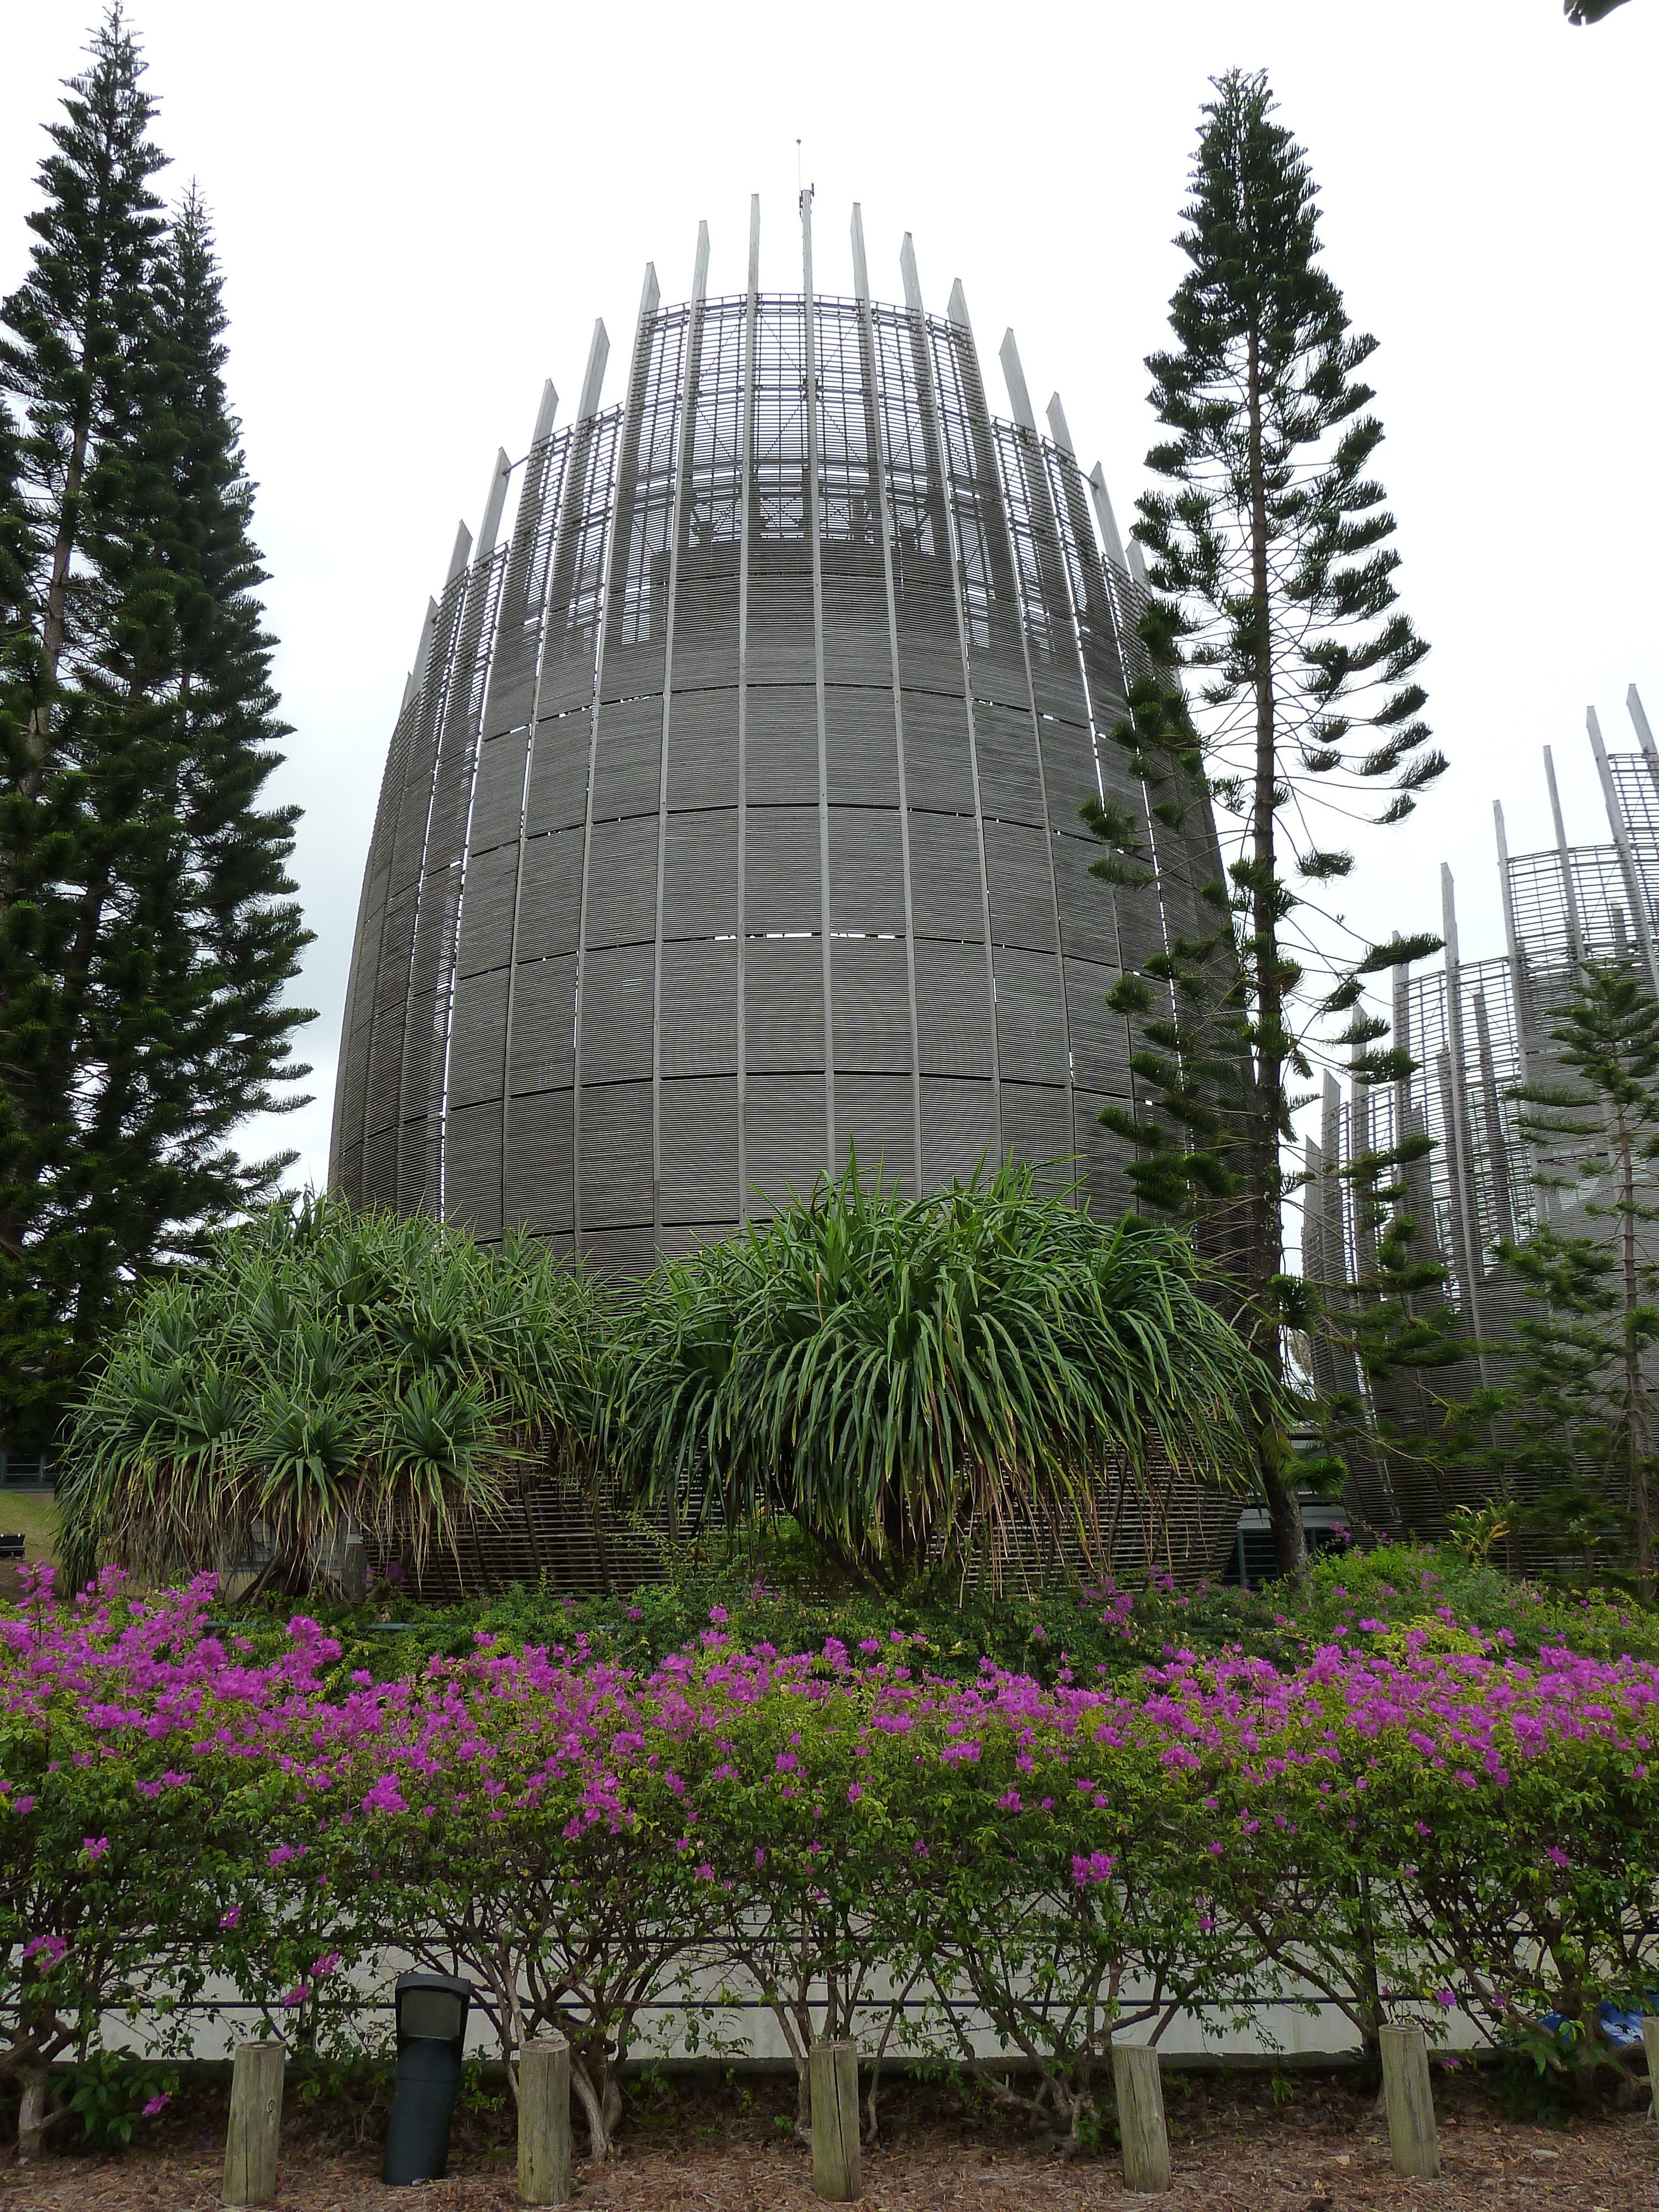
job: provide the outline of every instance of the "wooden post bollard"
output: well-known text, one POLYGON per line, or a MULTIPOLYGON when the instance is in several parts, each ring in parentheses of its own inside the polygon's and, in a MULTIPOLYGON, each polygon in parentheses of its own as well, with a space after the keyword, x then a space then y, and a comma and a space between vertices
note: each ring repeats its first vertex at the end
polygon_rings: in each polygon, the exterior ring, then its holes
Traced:
POLYGON ((1437 2178, 1440 2169, 1427 2049, 1422 2027, 1415 2025, 1382 2026, 1380 2033, 1384 2095, 1394 2171, 1403 2177, 1437 2178))
POLYGON ((235 2051, 222 2200, 228 2206, 265 2206, 275 2202, 286 2046, 278 2040, 257 2040, 240 2043, 235 2051))
POLYGON ((1159 2056, 1155 2047, 1114 2042, 1112 2048, 1113 2069, 1126 2191, 1149 2194, 1168 2192, 1174 2184, 1162 2088, 1159 2056))
POLYGON ((353 1606, 361 1606, 365 1599, 368 1577, 366 1547, 362 1534, 353 1532, 346 1536, 343 1546, 341 1578, 343 1593, 347 1601, 353 1606))
POLYGON ((854 2203, 861 2197, 861 2150, 856 2046, 850 2041, 814 2043, 809 2055, 813 2187, 819 2198, 836 2203, 854 2203))
POLYGON ((1643 2021, 1643 2036, 1647 2062, 1650 2088, 1650 2117, 1659 2121, 1659 2016, 1646 2014, 1643 2021))
POLYGON ((521 2047, 519 2063, 518 2134, 519 2198, 526 2205, 562 2205, 571 2197, 570 2051, 568 2040, 562 2035, 532 2039, 521 2047))

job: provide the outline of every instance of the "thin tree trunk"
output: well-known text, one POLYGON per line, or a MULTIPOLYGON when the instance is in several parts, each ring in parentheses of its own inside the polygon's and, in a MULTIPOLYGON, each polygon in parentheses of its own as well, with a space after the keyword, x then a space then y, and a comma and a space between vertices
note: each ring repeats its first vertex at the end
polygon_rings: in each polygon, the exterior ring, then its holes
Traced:
POLYGON ((1354 1992, 1361 2021, 1362 2044, 1368 2061, 1380 2066, 1380 2030, 1385 2017, 1377 1968, 1376 1932, 1369 1877, 1362 1874, 1358 1880, 1362 1936, 1358 1986, 1354 1992))
MULTIPOLYGON (((26 726, 25 747, 27 763, 21 781, 21 794, 29 800, 37 796, 45 770, 58 673, 67 635, 68 581, 77 536, 78 505, 90 434, 91 405, 89 395, 77 415, 66 465, 41 629, 37 693, 26 726)), ((87 333, 82 331, 83 355, 87 333)))
MULTIPOLYGON (((24 761, 16 795, 26 806, 36 801, 46 777, 58 675, 68 629, 68 582, 77 536, 78 505, 90 434, 91 394, 83 400, 74 427, 65 473, 42 620, 33 701, 24 727, 24 761)), ((21 1258, 27 1220, 15 1208, 0 1220, 0 1247, 21 1258)), ((18 892, 17 851, 9 843, 0 850, 0 899, 9 903, 18 892)), ((12 994, 0 981, 0 1014, 9 1007, 12 994)), ((86 331, 81 332, 83 359, 86 348, 86 331)))
POLYGON ((573 2052, 571 2087, 582 2109, 589 2136, 589 2156, 592 2162, 601 2163, 608 2158, 611 2140, 605 2116, 601 2094, 593 2082, 584 2060, 573 2052))
MULTIPOLYGON (((97 861, 82 889, 75 936, 64 963, 60 996, 60 1030, 64 1048, 57 1054, 51 1076, 55 1097, 64 1102, 74 1097, 76 1068, 81 1058, 81 1025, 86 1009, 87 989, 111 888, 109 860, 106 854, 97 861)), ((39 1180, 41 1166, 21 1167, 19 1178, 30 1185, 39 1180)))
MULTIPOLYGON (((1248 354, 1252 590, 1255 604, 1255 677, 1256 724, 1255 782, 1252 820, 1252 964, 1255 973, 1257 1039, 1253 1091, 1247 1108, 1250 1121, 1250 1286, 1264 1312, 1252 1331, 1254 1345, 1276 1378, 1282 1376, 1282 1346, 1274 1309, 1274 1280, 1283 1267, 1278 1170, 1284 1095, 1283 1008, 1275 911, 1277 745, 1268 576, 1260 340, 1253 330, 1248 354)), ((1305 1578, 1309 1557, 1285 1440, 1275 1413, 1263 1403, 1255 1415, 1258 1464, 1279 1572, 1300 1583, 1305 1578)))
MULTIPOLYGON (((53 1097, 66 1102, 76 1094, 76 1072, 85 1057, 84 1026, 88 1006, 88 982, 100 941, 112 886, 110 857, 106 851, 95 862, 81 892, 76 932, 64 965, 59 1021, 62 1046, 51 1077, 53 1097)), ((125 1095, 118 1101, 110 1096, 118 1073, 112 1066, 95 1115, 107 1122, 118 1122, 127 1102, 125 1095)), ((14 1237, 19 1257, 28 1217, 21 1209, 0 1218, 0 1242, 9 1245, 14 1237)), ((144 675, 135 672, 129 677, 122 713, 131 717, 148 689, 144 675)), ((46 1164, 38 1160, 18 1163, 16 1179, 29 1189, 39 1182, 46 1164)), ((177 807, 177 775, 172 778, 166 799, 170 811, 177 807)))
POLYGON ((1645 1428, 1639 1330, 1640 1285, 1637 1258, 1634 1157, 1635 1137, 1621 1110, 1618 1122, 1621 1172, 1624 1331, 1624 1426, 1631 1502, 1635 1521, 1638 1588, 1644 1599, 1651 1601, 1655 1589, 1654 1548, 1645 1451, 1645 1428))
POLYGON ((36 2062, 20 2070, 20 2097, 17 2154, 20 2163, 40 2159, 43 2150, 46 2129, 51 2117, 49 2075, 45 2064, 36 2062))
MULTIPOLYGON (((27 804, 37 799, 46 774, 58 675, 68 631, 68 588, 71 563, 78 539, 79 501, 90 436, 93 400, 88 391, 76 416, 64 475, 41 627, 34 699, 25 726, 25 766, 19 784, 19 797, 27 804)), ((17 1260, 24 1258, 28 1216, 15 1206, 0 1217, 0 1248, 17 1260)), ((0 895, 9 900, 17 890, 15 854, 8 849, 0 854, 0 895)), ((79 335, 84 362, 91 314, 79 335)), ((11 995, 0 982, 0 1012, 9 1006, 11 995)), ((39 1168, 23 1172, 26 1182, 38 1181, 39 1168)))

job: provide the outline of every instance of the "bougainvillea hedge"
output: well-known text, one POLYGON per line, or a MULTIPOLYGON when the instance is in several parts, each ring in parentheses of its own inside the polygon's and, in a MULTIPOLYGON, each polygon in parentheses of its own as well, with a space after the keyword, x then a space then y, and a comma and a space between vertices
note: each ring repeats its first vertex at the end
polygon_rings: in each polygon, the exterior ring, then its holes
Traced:
POLYGON ((585 1642, 520 1648, 479 1631, 470 1650, 380 1680, 313 1621, 295 1620, 275 1651, 210 1630, 210 1586, 131 1601, 113 1578, 65 1606, 42 1574, 31 1600, 0 1619, 0 1886, 8 2069, 22 2085, 26 2126, 44 2117, 48 2067, 92 2051, 124 2014, 154 2051, 185 2046, 203 1993, 231 1984, 291 2038, 349 2040, 387 1945, 473 1978, 506 2052, 545 2026, 572 2037, 576 2092, 601 2153, 620 2112, 615 2065, 664 2034, 726 2048, 742 2025, 721 1993, 757 1987, 802 2065, 813 2033, 853 2033, 869 2057, 923 2049, 981 2068, 988 2087, 1072 2132, 1090 2125, 1113 2033, 1154 2033, 1185 2007, 1238 2012, 1262 1997, 1335 2006, 1364 2039, 1387 2018, 1472 2019, 1484 2037, 1558 2051, 1596 2048, 1600 2006, 1640 2007, 1659 1984, 1659 1667, 1547 1645, 1528 1656, 1437 1617, 1407 1630, 1362 1617, 1297 1664, 1174 1647, 1130 1677, 1060 1665, 1043 1680, 984 1661, 976 1675, 942 1674, 906 1629, 827 1638, 808 1651, 736 1642, 720 1607, 684 1647, 635 1668, 585 1642), (970 2038, 988 2026, 993 2059, 976 2060, 970 2038))

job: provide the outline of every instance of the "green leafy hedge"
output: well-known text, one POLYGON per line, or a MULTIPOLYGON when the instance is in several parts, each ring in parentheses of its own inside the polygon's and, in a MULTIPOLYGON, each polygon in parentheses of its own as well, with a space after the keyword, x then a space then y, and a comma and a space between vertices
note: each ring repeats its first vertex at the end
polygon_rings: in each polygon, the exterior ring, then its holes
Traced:
POLYGON ((1438 2040, 1456 2016, 1491 2044, 1561 2067, 1624 2064, 1625 2016, 1659 2002, 1659 1666, 1544 1644, 1531 1660, 1440 1613, 1405 1629, 1367 1616, 1293 1666, 1182 1647, 1118 1679, 1061 1664, 1048 1680, 991 1662, 948 1674, 902 1628, 789 1650, 735 1640, 724 1607, 655 1666, 624 1667, 579 1638, 523 1648, 476 1632, 456 1654, 380 1679, 305 1617, 263 1656, 211 1626, 208 1580, 187 1592, 131 1604, 115 1582, 64 1608, 46 1589, 0 1622, 0 2056, 39 2126, 49 2068, 72 2060, 89 2083, 109 2015, 125 2012, 154 2063, 189 2042, 192 2005, 224 1976, 276 2029, 326 2050, 352 2047, 388 1949, 469 1976, 510 2065, 526 2036, 556 2027, 572 2039, 575 2088, 599 2155, 617 2118, 617 2059, 681 2039, 730 2049, 747 2031, 725 1992, 757 1993, 805 2076, 813 2036, 852 2034, 867 2057, 921 2051, 977 2072, 987 2091, 1085 2142, 1097 2124, 1115 2037, 1157 2035, 1183 2009, 1243 2021, 1265 2001, 1324 2009, 1372 2049, 1386 2020, 1419 2019, 1438 2040))

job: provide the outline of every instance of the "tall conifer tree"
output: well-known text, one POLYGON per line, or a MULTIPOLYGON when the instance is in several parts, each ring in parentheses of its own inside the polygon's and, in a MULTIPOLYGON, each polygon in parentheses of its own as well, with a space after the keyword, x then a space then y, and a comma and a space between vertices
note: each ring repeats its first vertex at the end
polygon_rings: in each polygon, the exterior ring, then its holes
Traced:
MULTIPOLYGON (((1557 1194, 1557 1207, 1519 1241, 1499 1243, 1497 1255, 1525 1302, 1480 1348, 1490 1358, 1489 1379, 1465 1396, 1432 1388, 1427 1370, 1470 1353, 1468 1337, 1447 1332, 1442 1355, 1431 1328, 1393 1330, 1388 1309, 1366 1303, 1375 1285, 1357 1285, 1351 1339, 1376 1383, 1406 1379, 1418 1387, 1417 1419, 1382 1435, 1385 1444, 1442 1484, 1444 1498, 1486 1487, 1485 1504, 1452 1508, 1466 1541, 1506 1542, 1516 1564, 1530 1551, 1556 1570, 1571 1559, 1580 1573, 1630 1572, 1650 1603, 1659 1587, 1652 1498, 1659 1459, 1650 1401, 1655 1346, 1659 1346, 1659 1007, 1632 960, 1585 963, 1551 1034, 1554 1079, 1515 1086, 1520 1129, 1530 1149, 1534 1188, 1557 1194)), ((1384 1245, 1397 1228, 1397 1213, 1382 1232, 1384 1245)))
MULTIPOLYGON (((1280 1372, 1284 1326, 1305 1317, 1305 1291, 1284 1267, 1284 1208, 1297 1181, 1283 1162, 1298 1095, 1320 1042, 1340 1042, 1371 1081, 1395 1079, 1401 1057, 1369 1049, 1389 1027, 1363 1009, 1364 975, 1436 949, 1428 937, 1369 948, 1310 902, 1351 871, 1352 854, 1321 842, 1321 811, 1347 816, 1386 787, 1382 822, 1401 821, 1446 763, 1429 745, 1415 671, 1427 648, 1396 605, 1392 519, 1368 470, 1382 434, 1358 374, 1376 342, 1352 332, 1339 289, 1321 265, 1316 189, 1303 151, 1277 121, 1265 76, 1231 72, 1206 106, 1179 246, 1190 264, 1170 304, 1175 349, 1150 357, 1156 412, 1172 435, 1147 460, 1172 487, 1142 498, 1133 534, 1146 549, 1155 600, 1142 632, 1164 678, 1137 685, 1121 736, 1148 789, 1154 837, 1175 830, 1201 792, 1215 805, 1228 858, 1224 877, 1202 888, 1212 923, 1121 981, 1113 1001, 1136 1025, 1137 1112, 1109 1117, 1143 1152, 1135 1176, 1149 1200, 1194 1213, 1237 1268, 1252 1302, 1257 1349, 1280 1372), (1182 666, 1200 679, 1189 704, 1173 678, 1182 666)), ((1260 1473, 1281 1571, 1299 1574, 1306 1557, 1287 1439, 1266 1400, 1260 1425, 1260 1473)), ((1096 872, 1120 882, 1145 861, 1138 826, 1094 804, 1084 812, 1114 855, 1096 872)))
POLYGON ((1659 1007, 1631 961, 1587 964, 1553 1037, 1565 1080, 1518 1086, 1522 1132, 1534 1146, 1540 1180, 1567 1194, 1590 1227, 1577 1233, 1547 1222, 1521 1244, 1500 1246, 1500 1255, 1533 1295, 1535 1312, 1517 1325, 1521 1365, 1504 1391, 1504 1444, 1516 1462, 1539 1481, 1543 1494, 1529 1516, 1533 1528, 1547 1534, 1553 1522, 1595 1523, 1596 1489, 1616 1498, 1626 1519, 1640 1592, 1651 1603, 1658 1589, 1652 1495, 1656 1459, 1647 1369, 1659 1337, 1659 1267, 1653 1256, 1655 1224, 1659 1224, 1659 1007))
POLYGON ((0 311, 0 398, 12 404, 18 465, 4 510, 21 574, 7 640, 0 836, 0 1423, 27 1424, 31 1399, 50 1399, 125 1280, 188 1247, 199 1232, 269 1192, 289 1157, 244 1164, 224 1141, 236 1121, 279 1103, 271 1087, 303 1071, 286 1066, 289 1031, 307 1014, 276 1004, 305 939, 283 865, 292 844, 293 811, 257 807, 280 734, 256 589, 263 576, 247 536, 252 497, 223 386, 222 312, 209 228, 193 192, 169 237, 149 181, 166 159, 153 144, 141 55, 113 6, 50 135, 31 272, 0 311))

